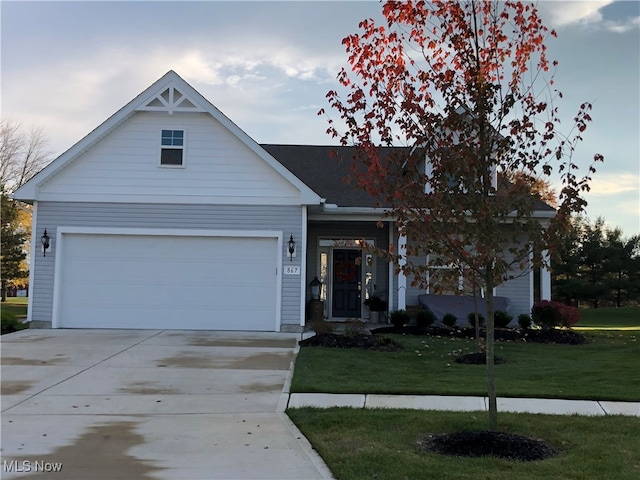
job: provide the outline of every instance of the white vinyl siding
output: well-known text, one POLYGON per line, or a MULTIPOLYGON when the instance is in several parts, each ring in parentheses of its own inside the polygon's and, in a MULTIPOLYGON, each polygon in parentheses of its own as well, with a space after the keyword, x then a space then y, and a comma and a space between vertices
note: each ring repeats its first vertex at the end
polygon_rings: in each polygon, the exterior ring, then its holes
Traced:
POLYGON ((202 113, 177 113, 172 116, 163 113, 137 112, 89 150, 78 157, 69 168, 64 169, 40 186, 40 199, 47 201, 95 201, 147 203, 166 203, 169 196, 174 203, 254 204, 263 205, 300 205, 300 191, 260 158, 236 137, 209 115, 202 113), (159 168, 160 131, 173 129, 185 131, 188 136, 188 155, 183 168, 159 168))

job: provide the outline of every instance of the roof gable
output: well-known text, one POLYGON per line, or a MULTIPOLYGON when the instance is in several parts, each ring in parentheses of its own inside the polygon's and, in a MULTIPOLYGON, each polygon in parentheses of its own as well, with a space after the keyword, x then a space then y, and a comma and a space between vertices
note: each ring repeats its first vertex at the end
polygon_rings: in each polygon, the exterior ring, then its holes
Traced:
POLYGON ((87 152, 136 114, 147 112, 165 113, 171 116, 188 113, 209 115, 241 143, 243 147, 250 151, 299 192, 299 203, 304 204, 319 204, 324 200, 276 160, 234 123, 178 75, 173 71, 169 71, 140 94, 37 174, 14 193, 13 198, 25 201, 40 200, 41 188, 83 156, 87 152))

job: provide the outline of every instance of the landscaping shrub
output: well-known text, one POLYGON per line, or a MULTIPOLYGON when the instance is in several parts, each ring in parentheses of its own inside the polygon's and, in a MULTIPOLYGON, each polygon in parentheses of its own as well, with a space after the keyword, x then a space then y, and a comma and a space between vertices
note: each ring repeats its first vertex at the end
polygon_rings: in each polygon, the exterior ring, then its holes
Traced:
POLYGON ((445 326, 453 328, 456 324, 457 320, 457 318, 453 313, 448 313, 443 316, 442 321, 442 322, 445 326))
POLYGON ((366 324, 361 321, 356 320, 347 322, 344 335, 350 337, 355 337, 368 334, 368 330, 366 324))
POLYGON ((5 334, 28 328, 28 325, 23 323, 18 319, 16 315, 8 311, 3 310, 0 312, 1 326, 1 334, 5 334))
POLYGON ((310 328, 318 335, 324 335, 331 334, 335 331, 335 326, 333 323, 322 320, 311 321, 310 328))
MULTIPOLYGON (((475 327, 475 323, 476 319, 475 320, 476 313, 474 312, 470 312, 467 317, 471 325, 471 326, 475 327)), ((485 319, 483 315, 479 313, 477 313, 478 318, 479 326, 483 326, 485 322, 485 319)))
POLYGON ((507 312, 501 310, 497 310, 494 314, 494 324, 496 328, 507 328, 509 324, 513 319, 513 316, 508 314, 507 312))
POLYGON ((431 326, 436 320, 436 316, 432 311, 428 310, 419 310, 416 315, 416 322, 417 326, 421 328, 425 328, 431 326))
POLYGON ((402 309, 391 312, 390 316, 390 320, 393 325, 397 327, 401 327, 408 323, 410 319, 409 313, 405 310, 402 309))
POLYGON ((535 303, 532 308, 532 318, 535 323, 545 329, 552 328, 559 326, 566 327, 571 327, 576 324, 580 316, 580 312, 578 308, 565 305, 559 302, 543 300, 535 303))
POLYGON ((530 315, 528 314, 520 314, 518 317, 518 325, 523 329, 530 329, 532 325, 532 320, 530 315))

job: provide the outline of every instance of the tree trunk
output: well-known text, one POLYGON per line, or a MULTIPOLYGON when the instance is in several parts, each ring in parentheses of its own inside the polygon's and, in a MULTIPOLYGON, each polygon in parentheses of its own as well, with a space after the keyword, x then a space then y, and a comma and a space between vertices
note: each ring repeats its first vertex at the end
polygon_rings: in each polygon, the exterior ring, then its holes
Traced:
POLYGON ((494 306, 493 289, 494 285, 493 276, 493 267, 489 266, 486 270, 486 277, 485 281, 487 293, 486 298, 487 302, 486 337, 486 357, 487 379, 487 392, 489 403, 488 407, 489 417, 489 430, 494 431, 498 431, 497 408, 497 400, 495 384, 495 373, 494 369, 495 347, 494 332, 495 328, 494 315, 494 306))
POLYGON ((1 300, 2 302, 6 302, 7 298, 7 283, 5 279, 2 279, 0 289, 1 287, 1 300))
POLYGON ((473 283, 473 290, 474 308, 475 312, 474 316, 475 326, 475 332, 476 348, 477 352, 482 352, 482 348, 480 336, 479 320, 478 313, 478 309, 477 296, 478 294, 476 286, 476 280, 474 272, 472 281, 473 283))

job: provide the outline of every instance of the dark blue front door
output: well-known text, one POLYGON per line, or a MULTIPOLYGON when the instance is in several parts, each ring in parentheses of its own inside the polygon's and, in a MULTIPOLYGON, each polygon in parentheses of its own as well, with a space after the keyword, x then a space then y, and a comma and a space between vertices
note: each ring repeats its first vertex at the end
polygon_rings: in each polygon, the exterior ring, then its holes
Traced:
POLYGON ((361 251, 352 249, 333 249, 333 276, 332 317, 339 318, 359 318, 361 315, 361 251))

